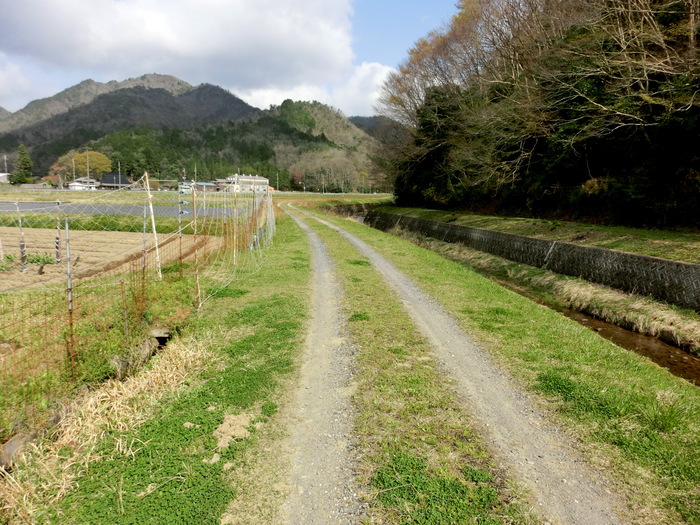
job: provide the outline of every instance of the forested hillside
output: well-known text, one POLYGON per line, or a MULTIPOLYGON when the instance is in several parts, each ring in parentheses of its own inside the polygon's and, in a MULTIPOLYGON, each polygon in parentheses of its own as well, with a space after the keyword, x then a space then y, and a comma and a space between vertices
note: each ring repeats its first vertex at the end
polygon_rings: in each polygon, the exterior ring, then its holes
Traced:
MULTIPOLYGON (((120 89, 96 96, 90 102, 78 105, 51 117, 0 135, 0 151, 14 151, 21 143, 29 148, 35 167, 35 173, 44 175, 57 157, 74 148, 84 146, 90 141, 99 139, 110 132, 142 126, 180 128, 190 128, 225 121, 249 117, 259 114, 260 110, 247 104, 224 89, 204 84, 176 95, 163 88, 149 88, 141 86, 120 89)), ((47 99, 46 103, 49 107, 55 105, 47 99)))
MULTIPOLYGON (((387 189, 385 179, 370 167, 369 153, 375 146, 375 141, 348 121, 340 112, 322 104, 287 100, 281 105, 245 118, 185 129, 145 126, 115 131, 90 144, 90 149, 105 154, 111 161, 113 171, 119 171, 136 179, 146 171, 161 179, 194 178, 196 167, 197 180, 205 181, 228 176, 236 172, 257 174, 268 177, 273 185, 285 189, 315 191, 368 191, 372 188, 387 189)), ((63 181, 70 177, 72 159, 77 151, 67 151, 51 168, 53 175, 62 172, 63 181)))
MULTIPOLYGON (((258 174, 268 177, 273 185, 282 189, 335 192, 389 190, 386 175, 371 168, 370 156, 376 149, 376 140, 355 125, 338 110, 317 102, 295 102, 287 100, 264 111, 249 105, 223 88, 207 84, 194 87, 174 77, 154 74, 119 82, 97 83, 89 79, 50 98, 32 102, 24 109, 7 117, 0 127, 0 151, 13 152, 22 144, 28 148, 33 164, 32 177, 38 178, 51 174, 53 183, 64 182, 84 172, 74 168, 76 160, 88 150, 107 155, 113 170, 138 179, 146 170, 156 178, 173 180, 187 177, 205 181, 225 177, 237 172, 258 174)), ((14 155, 8 155, 11 167, 15 161, 14 155)))
POLYGON ((487 0, 478 3, 460 0, 458 13, 448 26, 416 43, 404 65, 384 84, 381 102, 383 113, 403 123, 412 133, 407 141, 388 143, 382 154, 396 181, 395 193, 402 204, 466 208, 536 215, 555 215, 640 225, 700 225, 700 93, 700 65, 698 52, 700 0, 631 0, 623 3, 604 0, 487 0))

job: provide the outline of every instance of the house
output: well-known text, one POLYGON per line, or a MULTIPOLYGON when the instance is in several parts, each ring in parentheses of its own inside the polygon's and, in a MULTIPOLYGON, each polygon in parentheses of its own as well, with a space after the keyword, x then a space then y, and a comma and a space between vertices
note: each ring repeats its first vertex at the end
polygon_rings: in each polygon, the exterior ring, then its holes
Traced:
POLYGON ((102 177, 101 184, 101 189, 124 189, 131 188, 133 185, 124 174, 111 172, 104 172, 102 177))
POLYGON ((214 183, 206 182, 196 182, 195 185, 197 192, 214 192, 219 191, 219 187, 214 183))
POLYGON ((87 177, 80 177, 71 182, 68 183, 68 189, 74 191, 78 191, 95 190, 101 186, 100 182, 94 179, 87 177))

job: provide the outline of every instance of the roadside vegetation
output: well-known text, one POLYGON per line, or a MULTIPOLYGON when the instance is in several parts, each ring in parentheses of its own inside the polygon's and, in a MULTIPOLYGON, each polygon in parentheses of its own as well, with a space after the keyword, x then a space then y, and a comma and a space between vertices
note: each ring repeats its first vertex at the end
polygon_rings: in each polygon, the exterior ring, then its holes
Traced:
POLYGON ((28 451, 0 485, 3 516, 0 523, 217 523, 233 494, 226 472, 234 471, 245 450, 256 443, 256 434, 277 411, 279 386, 293 370, 302 339, 307 307, 307 284, 310 269, 308 248, 301 232, 288 220, 280 220, 275 243, 269 252, 265 269, 216 292, 197 315, 193 314, 181 328, 178 336, 141 371, 123 381, 111 380, 71 403, 71 409, 60 424, 28 451))
MULTIPOLYGON (((526 296, 555 308, 571 308, 605 321, 642 334, 657 337, 668 343, 682 348, 696 355, 700 355, 700 318, 697 312, 644 297, 625 293, 597 284, 508 260, 469 248, 459 243, 448 243, 396 228, 392 232, 469 267, 526 296)), ((700 233, 689 231, 648 230, 615 226, 595 225, 575 222, 480 215, 416 208, 410 209, 383 205, 386 212, 545 239, 606 248, 698 264, 700 260, 700 233)))
POLYGON ((450 211, 420 208, 409 208, 394 206, 383 206, 382 210, 387 212, 470 227, 481 228, 544 239, 605 248, 697 264, 700 264, 700 231, 692 229, 649 229, 570 221, 467 213, 455 210, 450 211))
MULTIPOLYGON (((18 465, 0 484, 4 523, 218 523, 227 506, 241 491, 250 456, 270 434, 297 368, 308 308, 309 249, 303 232, 284 216, 279 218, 276 237, 262 270, 221 289, 181 326, 175 338, 146 368, 123 381, 111 380, 76 399, 59 425, 22 455, 18 465)), ((501 287, 457 263, 406 240, 379 232, 345 219, 322 215, 366 241, 439 301, 534 397, 577 443, 592 464, 606 472, 630 503, 636 522, 644 524, 699 523, 700 498, 700 393, 697 388, 555 313, 501 287)), ((357 439, 360 456, 359 478, 366 490, 369 522, 458 523, 465 516, 483 523, 532 523, 525 492, 508 481, 464 407, 454 396, 450 384, 436 367, 430 350, 407 319, 399 303, 365 258, 334 232, 309 220, 327 244, 346 292, 345 314, 357 356, 357 439)), ((306 199, 305 204, 322 207, 323 199, 306 199)))

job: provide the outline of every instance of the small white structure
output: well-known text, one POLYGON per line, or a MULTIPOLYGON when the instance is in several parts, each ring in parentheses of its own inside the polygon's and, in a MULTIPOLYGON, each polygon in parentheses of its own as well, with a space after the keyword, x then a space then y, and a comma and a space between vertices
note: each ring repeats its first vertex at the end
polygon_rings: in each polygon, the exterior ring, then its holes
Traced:
POLYGON ((97 190, 100 186, 100 182, 94 179, 87 177, 76 178, 74 181, 68 183, 69 190, 76 191, 90 191, 97 190))
POLYGON ((9 185, 9 178, 10 174, 8 173, 0 172, 0 183, 8 183, 9 185))

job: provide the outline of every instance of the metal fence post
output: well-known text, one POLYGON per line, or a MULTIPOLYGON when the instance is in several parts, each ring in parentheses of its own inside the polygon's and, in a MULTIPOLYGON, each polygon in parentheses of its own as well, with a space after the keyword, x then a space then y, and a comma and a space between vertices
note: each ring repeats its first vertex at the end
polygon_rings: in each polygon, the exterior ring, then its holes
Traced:
POLYGON ((67 299, 69 326, 68 327, 69 330, 67 342, 67 356, 70 362, 72 376, 74 373, 74 359, 75 351, 74 330, 73 293, 72 274, 71 261, 70 244, 69 221, 66 216, 65 221, 66 257, 67 279, 67 299))

